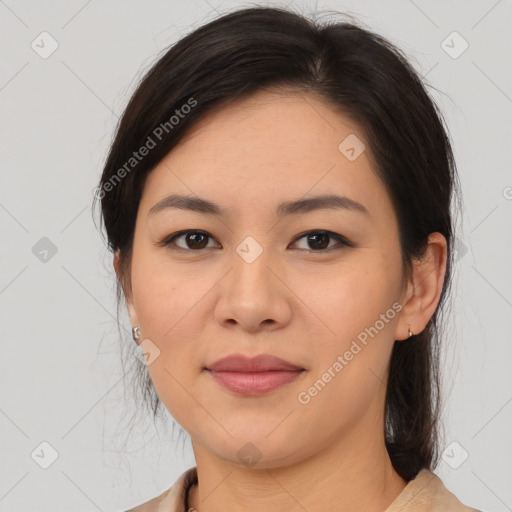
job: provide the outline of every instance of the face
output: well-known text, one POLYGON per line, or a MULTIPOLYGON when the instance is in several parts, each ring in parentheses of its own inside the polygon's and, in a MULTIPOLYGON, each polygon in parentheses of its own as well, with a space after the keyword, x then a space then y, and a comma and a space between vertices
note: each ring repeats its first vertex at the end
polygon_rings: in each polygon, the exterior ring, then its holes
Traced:
POLYGON ((397 220, 384 185, 371 168, 370 149, 360 128, 313 95, 264 92, 230 104, 204 117, 147 177, 137 216, 133 248, 129 309, 132 325, 140 326, 145 350, 149 351, 148 370, 159 397, 172 416, 190 435, 195 448, 240 465, 246 452, 259 459, 260 468, 294 463, 334 444, 381 435, 388 362, 400 322, 403 280, 397 220), (221 358, 235 353, 250 357, 268 353, 295 365, 302 371, 272 374, 282 376, 284 384, 270 390, 242 392, 224 387, 208 368, 221 358), (215 214, 167 205, 151 210, 171 194, 205 199, 223 210, 215 214), (284 203, 308 200, 325 194, 349 198, 321 208, 311 208, 311 202, 292 208, 278 207, 284 203))

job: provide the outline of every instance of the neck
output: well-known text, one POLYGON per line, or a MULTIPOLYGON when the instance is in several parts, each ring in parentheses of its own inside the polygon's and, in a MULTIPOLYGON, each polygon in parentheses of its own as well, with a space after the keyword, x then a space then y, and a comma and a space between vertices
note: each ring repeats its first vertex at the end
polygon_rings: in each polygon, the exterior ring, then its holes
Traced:
POLYGON ((188 506, 199 512, 217 512, 233 510, 240 512, 266 512, 270 510, 277 512, 325 512, 325 510, 382 512, 394 501, 407 484, 393 468, 382 439, 371 442, 368 432, 355 431, 349 436, 345 435, 338 441, 330 441, 323 450, 304 460, 285 466, 258 469, 242 467, 218 457, 194 443, 199 483, 190 489, 188 506))

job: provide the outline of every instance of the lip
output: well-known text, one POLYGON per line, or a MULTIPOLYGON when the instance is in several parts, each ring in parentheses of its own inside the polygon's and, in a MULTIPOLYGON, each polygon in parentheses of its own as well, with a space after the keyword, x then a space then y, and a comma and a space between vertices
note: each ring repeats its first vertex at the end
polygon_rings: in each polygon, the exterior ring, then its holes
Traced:
POLYGON ((263 395, 292 382, 305 372, 305 369, 277 357, 267 354, 263 354, 252 358, 237 354, 225 357, 208 366, 204 369, 222 386, 230 391, 244 395, 263 395))
POLYGON ((233 354, 220 359, 207 367, 208 370, 220 372, 255 372, 276 371, 280 370, 287 371, 303 370, 305 369, 275 356, 268 354, 263 354, 253 357, 248 357, 241 354, 233 354))

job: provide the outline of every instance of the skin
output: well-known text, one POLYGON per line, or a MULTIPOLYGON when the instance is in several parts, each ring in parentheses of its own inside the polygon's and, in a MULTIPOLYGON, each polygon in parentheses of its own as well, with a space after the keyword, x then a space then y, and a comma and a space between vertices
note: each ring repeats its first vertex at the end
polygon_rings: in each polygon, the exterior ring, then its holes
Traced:
MULTIPOLYGON (((137 216, 130 280, 126 293, 131 323, 160 350, 160 355, 147 367, 160 398, 175 420, 191 435, 200 481, 189 493, 189 506, 201 512, 219 511, 384 511, 407 484, 394 470, 384 445, 384 407, 388 365, 394 341, 408 338, 409 327, 417 334, 423 330, 438 305, 446 266, 446 239, 438 233, 431 233, 425 258, 414 262, 414 272, 407 281, 402 272, 397 220, 387 190, 372 169, 370 146, 352 162, 337 147, 351 133, 364 142, 363 130, 316 96, 303 93, 262 91, 247 99, 234 101, 204 117, 147 177, 137 216), (251 356, 268 352, 306 369, 297 380, 260 397, 239 395, 220 387, 203 367, 234 352, 251 356), (307 405, 296 398, 324 374, 365 328, 372 326, 397 301, 403 307, 307 405), (327 193, 344 195, 365 205, 369 215, 348 210, 330 209, 277 218, 275 212, 277 203, 327 193), (172 192, 203 197, 231 210, 230 216, 222 217, 172 208, 148 217, 150 208, 172 192), (327 239, 330 248, 322 249, 297 236, 309 230, 328 230, 348 238, 356 247, 340 246, 334 238, 327 239), (184 237, 174 241, 182 252, 157 244, 179 230, 200 229, 210 234, 201 250, 184 237), (264 252, 250 264, 235 251, 247 236, 253 236, 264 252), (252 466, 243 463, 236 453, 250 441, 262 457, 252 466)), ((113 260, 119 276, 119 253, 113 260)))

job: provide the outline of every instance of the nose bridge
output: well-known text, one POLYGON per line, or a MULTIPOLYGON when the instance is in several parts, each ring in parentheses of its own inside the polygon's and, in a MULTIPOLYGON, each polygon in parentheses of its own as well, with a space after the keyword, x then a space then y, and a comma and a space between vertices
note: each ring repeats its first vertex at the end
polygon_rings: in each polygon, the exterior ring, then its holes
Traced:
POLYGON ((269 270, 271 250, 268 246, 264 247, 264 241, 262 236, 257 237, 248 234, 235 248, 235 253, 233 256, 233 280, 238 284, 247 286, 251 289, 251 293, 269 293, 268 287, 273 285, 269 281, 269 274, 273 273, 269 270))
POLYGON ((236 246, 235 250, 241 260, 247 264, 251 265, 258 260, 267 260, 269 251, 268 247, 264 248, 263 244, 265 243, 262 236, 256 236, 248 235, 236 246), (263 253, 266 253, 264 257, 262 259, 263 253))
POLYGON ((248 235, 234 249, 232 256, 232 268, 222 286, 216 309, 217 321, 225 326, 234 322, 247 331, 255 331, 264 326, 272 325, 274 329, 285 324, 290 320, 290 306, 287 302, 286 289, 271 269, 273 267, 271 249, 263 246, 263 236, 261 244, 255 236, 248 235))

